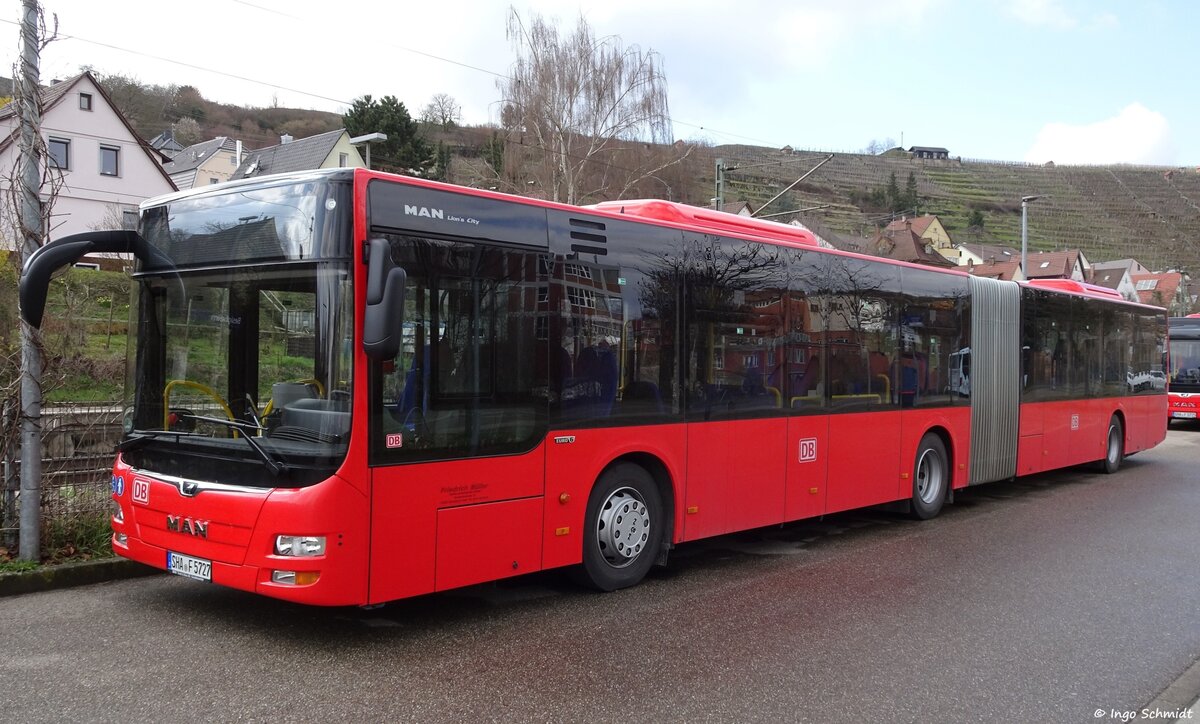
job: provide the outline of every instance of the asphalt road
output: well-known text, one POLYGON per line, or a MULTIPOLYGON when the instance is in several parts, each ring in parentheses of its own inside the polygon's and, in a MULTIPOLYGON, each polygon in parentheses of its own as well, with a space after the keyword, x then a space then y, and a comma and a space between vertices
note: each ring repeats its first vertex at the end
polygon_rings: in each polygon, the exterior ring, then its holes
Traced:
POLYGON ((427 721, 1011 721, 1097 722, 1142 707, 1200 657, 1200 427, 1172 429, 1164 446, 1131 458, 1115 477, 1076 469, 964 492, 939 518, 922 524, 876 510, 685 545, 642 586, 610 595, 581 591, 555 572, 369 609, 309 609, 165 575, 0 600, 0 721, 286 720, 427 721))

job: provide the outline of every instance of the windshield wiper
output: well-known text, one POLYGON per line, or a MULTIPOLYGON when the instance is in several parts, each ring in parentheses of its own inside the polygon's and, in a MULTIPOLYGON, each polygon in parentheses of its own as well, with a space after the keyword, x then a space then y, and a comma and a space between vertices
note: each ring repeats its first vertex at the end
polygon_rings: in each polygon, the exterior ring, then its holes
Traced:
POLYGON ((186 419, 217 424, 242 432, 241 436, 260 457, 268 469, 276 477, 288 470, 288 466, 275 460, 255 439, 253 435, 246 433, 259 432, 265 429, 260 426, 249 423, 223 418, 203 416, 191 414, 179 414, 179 417, 186 419))
POLYGON ((194 433, 182 431, 158 430, 134 430, 127 439, 123 440, 117 444, 116 449, 121 452, 135 450, 141 447, 150 440, 158 439, 171 436, 177 439, 180 437, 199 437, 194 433))

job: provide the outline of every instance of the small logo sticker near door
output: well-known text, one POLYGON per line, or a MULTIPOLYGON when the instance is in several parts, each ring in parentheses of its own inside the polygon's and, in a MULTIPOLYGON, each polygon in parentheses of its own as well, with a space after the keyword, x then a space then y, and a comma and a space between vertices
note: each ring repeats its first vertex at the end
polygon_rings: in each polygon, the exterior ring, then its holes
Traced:
POLYGON ((388 449, 396 448, 401 448, 403 444, 403 437, 402 433, 393 433, 386 435, 385 444, 388 449))
POLYGON ((149 496, 150 485, 148 480, 134 477, 132 487, 132 498, 133 502, 147 505, 149 496))
POLYGON ((799 462, 806 462, 815 461, 817 458, 817 439, 813 438, 808 438, 799 440, 799 462))

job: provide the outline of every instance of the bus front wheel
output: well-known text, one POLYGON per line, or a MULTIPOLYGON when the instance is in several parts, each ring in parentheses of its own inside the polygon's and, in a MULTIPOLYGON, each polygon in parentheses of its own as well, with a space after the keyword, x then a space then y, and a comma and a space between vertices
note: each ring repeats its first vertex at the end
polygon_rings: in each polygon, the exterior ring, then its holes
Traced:
POLYGON ((644 468, 632 463, 620 463, 601 474, 589 497, 586 513, 582 570, 584 582, 602 591, 611 591, 635 585, 643 579, 659 555, 665 526, 661 497, 651 476, 644 468))
POLYGON ((939 436, 933 433, 927 433, 922 437, 915 459, 913 473, 913 492, 911 502, 913 516, 922 520, 930 519, 938 515, 945 501, 950 482, 948 457, 943 442, 939 436))

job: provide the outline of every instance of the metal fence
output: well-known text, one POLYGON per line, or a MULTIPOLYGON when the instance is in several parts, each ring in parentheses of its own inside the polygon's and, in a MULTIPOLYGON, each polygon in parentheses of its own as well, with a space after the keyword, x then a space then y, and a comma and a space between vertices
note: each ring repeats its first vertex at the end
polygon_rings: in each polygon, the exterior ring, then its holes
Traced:
MULTIPOLYGON (((71 405, 44 407, 42 416, 43 472, 41 484, 41 544, 43 557, 71 556, 106 550, 109 531, 111 469, 114 458, 114 449, 121 436, 121 406, 114 404, 71 405)), ((10 555, 15 555, 20 521, 20 461, 19 438, 14 435, 5 435, 9 443, 2 452, 3 494, 0 498, 0 544, 7 548, 10 555)), ((5 429, 12 430, 17 422, 12 412, 4 422, 5 429)))

